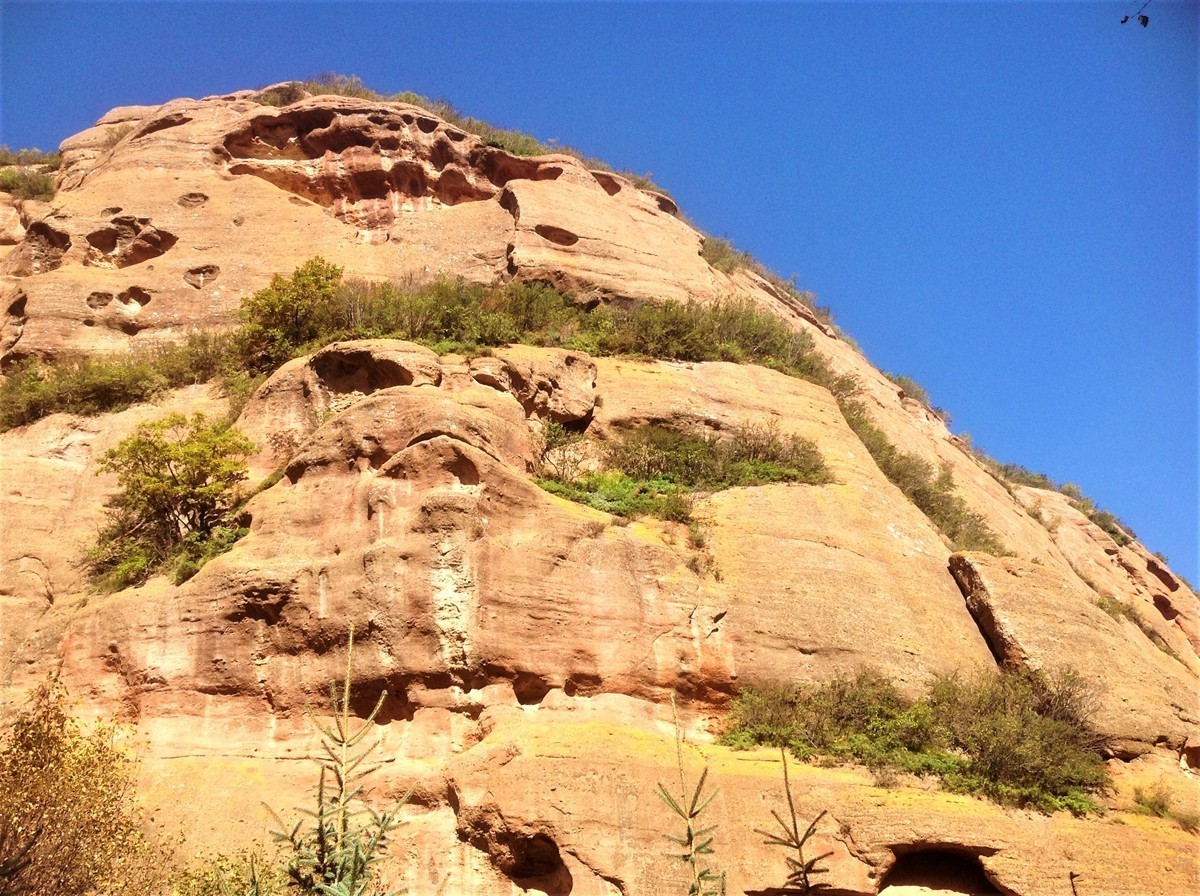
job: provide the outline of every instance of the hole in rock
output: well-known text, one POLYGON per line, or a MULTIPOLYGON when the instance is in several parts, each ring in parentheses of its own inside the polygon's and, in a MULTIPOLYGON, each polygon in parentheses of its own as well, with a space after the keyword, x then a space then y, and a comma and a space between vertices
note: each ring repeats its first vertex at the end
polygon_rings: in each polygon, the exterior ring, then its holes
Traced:
POLYGON ((131 286, 117 295, 118 300, 125 304, 135 304, 140 307, 149 303, 151 299, 151 294, 146 290, 137 286, 131 286))
POLYGON ((68 234, 55 228, 43 220, 30 224, 21 243, 7 258, 3 267, 5 272, 19 276, 26 276, 56 270, 61 266, 63 257, 72 244, 68 234))
POLYGON ((537 234, 550 242, 563 246, 571 246, 578 242, 579 238, 577 235, 565 229, 551 225, 539 224, 534 229, 537 234))
POLYGON ((909 888, 924 887, 916 892, 962 896, 988 896, 1002 893, 987 877, 977 856, 967 852, 957 852, 946 849, 930 849, 902 853, 881 881, 880 896, 915 892, 909 888))
POLYGON ((471 161, 495 186, 503 186, 513 179, 535 179, 540 165, 536 160, 524 157, 512 156, 502 150, 486 145, 471 153, 471 161))
MULTIPOLYGON (((498 200, 501 207, 512 215, 514 219, 519 221, 520 214, 519 203, 514 192, 506 188, 501 193, 498 200)), ((511 246, 509 251, 511 252, 511 246)))
POLYGON ((537 181, 550 180, 556 180, 563 174, 563 168, 552 165, 539 167, 534 174, 532 179, 537 181))
POLYGON ((99 212, 100 216, 110 218, 118 214, 123 210, 122 207, 107 207, 99 212))
POLYGON ((1170 600, 1164 595, 1157 594, 1153 596, 1153 600, 1155 607, 1165 620, 1170 621, 1174 620, 1179 614, 1177 609, 1175 609, 1170 600))
POLYGON ((1147 569, 1153 575, 1171 592, 1178 590, 1180 584, 1176 578, 1162 565, 1158 562, 1156 558, 1149 558, 1147 562, 1147 569))
POLYGON ((462 485, 479 485, 481 478, 478 468, 470 459, 456 450, 453 457, 444 465, 444 469, 456 478, 462 485))
POLYGON ((220 268, 215 265, 205 265, 190 269, 184 274, 185 282, 197 289, 200 289, 216 280, 220 272, 220 268))
POLYGON ((591 171, 592 175, 609 196, 615 195, 621 190, 622 185, 615 177, 603 172, 591 171))
POLYGON ((513 860, 512 867, 502 870, 515 883, 524 888, 541 890, 549 896, 565 896, 573 890, 573 879, 561 857, 557 844, 547 835, 539 833, 527 838, 514 837, 509 846, 513 860))
POLYGON ((170 232, 158 229, 149 223, 149 219, 130 216, 115 217, 108 225, 87 234, 86 239, 92 250, 84 263, 110 263, 119 268, 141 263, 162 255, 173 247, 178 238, 170 232))
POLYGON ((411 385, 413 381, 412 373, 392 359, 378 357, 368 351, 349 350, 318 354, 311 362, 311 368, 329 391, 341 394, 355 392, 367 394, 386 388, 411 385))
POLYGON ((599 675, 592 673, 572 673, 565 681, 563 689, 567 696, 589 696, 601 691, 602 680, 599 675))
POLYGON ((512 681, 513 690, 519 703, 523 705, 539 705, 551 689, 551 685, 542 676, 526 671, 520 671, 515 674, 512 681))
POLYGON ((85 238, 91 247, 103 253, 107 254, 111 253, 117 248, 119 232, 116 227, 106 226, 106 227, 88 234, 85 238))
POLYGON ((439 125, 438 121, 434 119, 422 116, 416 119, 417 127, 424 133, 431 133, 435 131, 439 125))
MULTIPOLYGON (((495 829, 486 826, 481 830, 465 832, 472 844, 486 852, 493 865, 523 891, 536 891, 551 896, 568 896, 573 890, 574 882, 569 870, 563 861, 557 844, 550 836, 542 832, 530 833, 503 828, 495 829)), ((451 801, 451 805, 459 804, 456 798, 451 801)))
POLYGON ((88 307, 97 310, 106 306, 113 301, 113 294, 106 292, 92 292, 85 300, 88 307))
POLYGON ((660 211, 662 211, 673 216, 677 216, 678 212, 678 207, 673 201, 664 195, 655 193, 653 197, 660 211))
POLYGON ((177 200, 177 204, 185 208, 193 208, 198 207, 206 203, 210 199, 207 195, 201 192, 191 192, 181 195, 177 200))
POLYGON ((459 158, 457 149, 446 138, 440 138, 433 145, 430 150, 430 160, 436 169, 440 171, 459 158))
POLYGON ((38 221, 31 224, 27 231, 27 238, 32 237, 41 243, 48 250, 57 251, 61 254, 71 247, 71 241, 68 234, 53 227, 44 221, 38 221))
POLYGON ((137 139, 159 131, 183 125, 191 121, 193 117, 181 112, 177 112, 166 115, 147 123, 135 134, 133 139, 137 139))
POLYGON ((375 718, 375 724, 383 725, 398 721, 412 722, 416 707, 409 701, 405 687, 400 685, 392 686, 384 679, 352 682, 350 709, 352 714, 360 719, 367 719, 386 690, 386 694, 379 706, 379 711, 375 718))
POLYGON ((455 167, 448 167, 443 172, 436 185, 436 194, 439 200, 446 205, 456 205, 465 201, 476 201, 489 198, 494 195, 494 190, 472 183, 464 172, 455 167))
POLYGON ((24 317, 27 301, 27 295, 22 292, 18 292, 15 298, 9 305, 6 312, 9 315, 15 317, 24 317))

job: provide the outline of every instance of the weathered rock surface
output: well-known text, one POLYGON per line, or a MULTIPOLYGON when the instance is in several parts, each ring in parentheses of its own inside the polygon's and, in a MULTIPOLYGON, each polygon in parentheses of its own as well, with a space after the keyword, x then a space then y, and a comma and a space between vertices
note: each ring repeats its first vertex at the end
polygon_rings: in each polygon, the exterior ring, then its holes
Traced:
MULTIPOLYGON (((857 376, 871 416, 899 448, 951 470, 962 498, 996 530, 1012 557, 959 554, 881 473, 824 388, 754 366, 636 362, 513 345, 470 360, 387 339, 338 343, 282 367, 253 396, 236 423, 256 444, 251 483, 281 475, 245 507, 250 534, 180 587, 160 578, 113 596, 88 595, 84 563, 116 480, 92 474, 101 455, 141 423, 179 409, 225 413, 225 400, 201 386, 104 418, 51 417, 0 436, 0 719, 50 670, 58 670, 85 714, 126 718, 145 742, 144 795, 161 815, 197 830, 194 850, 265 839, 264 799, 279 809, 302 802, 313 735, 305 714, 344 667, 348 626, 356 628, 354 687, 363 714, 388 689, 377 727, 385 761, 375 796, 382 801, 418 784, 409 824, 394 841, 390 874, 413 893, 644 894, 677 889, 654 785, 676 780, 668 695, 680 694, 693 779, 703 753, 713 768, 717 846, 733 892, 770 893, 784 866, 751 832, 781 801, 778 758, 711 747, 711 734, 736 687, 780 681, 817 682, 870 665, 915 694, 936 674, 1009 662, 1042 669, 1068 663, 1103 686, 1102 727, 1119 742, 1114 810, 1131 808, 1130 788, 1152 777, 1195 804, 1200 605, 1186 585, 1140 544, 1118 545, 1059 493, 1005 485, 992 476, 928 409, 909 399, 798 300, 751 271, 719 274, 699 257, 700 239, 666 198, 565 156, 515 158, 413 106, 322 96, 276 110, 247 93, 115 110, 63 145, 62 189, 51 203, 18 203, 18 243, 0 247, 0 356, 117 349, 232 323, 240 298, 318 253, 364 278, 452 275, 478 282, 541 278, 575 290, 582 300, 749 297, 806 330, 837 372, 857 376), (549 420, 584 433, 593 448, 628 427, 661 422, 713 433, 762 423, 814 440, 834 476, 832 484, 729 489, 696 499, 702 540, 679 524, 615 519, 549 495, 531 481, 549 420)), ((792 768, 803 816, 828 808, 816 846, 830 850, 834 892, 871 894, 937 884, 926 865, 965 863, 957 880, 1021 895, 1078 893, 1171 894, 1200 890, 1194 838, 1166 819, 1052 819, 933 791, 920 781, 882 790, 861 770, 792 768)))
POLYGON ((1185 664, 1154 644, 1130 619, 1114 619, 1096 605, 1091 590, 1042 566, 1012 559, 972 553, 951 556, 950 569, 966 596, 967 605, 1000 662, 1011 666, 1050 671, 1062 665, 1065 655, 1086 660, 1078 671, 1095 676, 1097 669, 1117 670, 1117 675, 1104 675, 1096 721, 1101 729, 1117 739, 1116 751, 1127 755, 1145 752, 1153 745, 1164 745, 1180 753, 1186 744, 1200 744, 1200 717, 1196 703, 1196 679, 1185 664))
POLYGON ((130 336, 152 339, 230 323, 241 297, 317 254, 345 267, 349 275, 378 279, 443 274, 486 283, 512 278, 545 279, 596 297, 712 299, 737 290, 730 278, 711 269, 700 256, 701 236, 679 218, 671 200, 612 174, 590 171, 571 155, 520 158, 493 147, 414 106, 326 96, 311 98, 282 109, 259 105, 250 92, 112 111, 91 129, 64 142, 60 190, 3 265, 0 304, 11 303, 18 278, 29 303, 25 331, 5 356, 108 350, 127 346, 130 336), (87 299, 95 293, 117 295, 133 287, 156 297, 154 304, 114 323, 95 314, 87 299), (132 195, 127 187, 134 171, 139 189, 132 195))

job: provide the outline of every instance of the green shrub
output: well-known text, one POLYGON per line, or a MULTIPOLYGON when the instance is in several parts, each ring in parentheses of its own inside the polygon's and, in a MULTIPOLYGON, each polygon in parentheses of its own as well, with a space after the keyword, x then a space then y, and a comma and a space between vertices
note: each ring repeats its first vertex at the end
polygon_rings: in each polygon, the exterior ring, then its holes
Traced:
POLYGON ((56 185, 53 177, 45 172, 11 168, 0 171, 0 192, 7 192, 19 199, 28 199, 48 201, 54 197, 56 190, 56 185))
POLYGON ((1156 817, 1174 820, 1181 828, 1190 833, 1200 832, 1200 814, 1174 809, 1172 795, 1163 782, 1159 780, 1154 787, 1148 790, 1140 786, 1134 788, 1135 812, 1156 817))
POLYGON ((733 430, 727 439, 716 435, 700 435, 660 426, 647 426, 628 431, 607 447, 607 465, 640 480, 662 479, 691 488, 716 489, 781 482, 829 483, 832 478, 815 444, 798 436, 784 438, 775 426, 750 425, 733 430))
POLYGON ((39 166, 49 170, 56 170, 61 164, 61 155, 57 152, 47 152, 34 148, 12 150, 6 145, 0 145, 0 167, 17 166, 25 167, 32 166, 39 166))
POLYGON ((749 426, 733 431, 726 439, 715 435, 702 435, 659 426, 644 426, 623 433, 604 448, 605 471, 578 475, 563 475, 563 470, 579 471, 579 458, 573 452, 580 440, 552 426, 544 436, 543 478, 536 480, 546 491, 621 517, 648 515, 679 522, 690 522, 692 492, 780 482, 827 483, 833 480, 813 442, 797 436, 783 438, 775 427, 749 426))
POLYGON ((392 810, 379 813, 365 804, 363 782, 381 763, 371 760, 380 743, 375 738, 375 720, 386 699, 387 691, 381 693, 373 709, 361 720, 352 707, 351 685, 353 656, 353 627, 349 633, 345 677, 340 687, 331 683, 329 691, 334 724, 324 725, 309 715, 321 736, 321 752, 314 760, 319 768, 314 809, 301 810, 304 817, 289 828, 275 815, 281 829, 273 835, 288 854, 283 870, 288 882, 288 891, 315 896, 365 896, 380 893, 373 886, 376 864, 385 854, 389 835, 401 825, 396 812, 410 799, 412 788, 407 791, 392 810))
POLYGON ((736 249, 730 242, 722 238, 711 236, 705 236, 702 241, 701 255, 714 269, 729 274, 742 267, 753 267, 757 264, 749 253, 736 249))
POLYGON ((210 423, 199 413, 190 419, 175 413, 160 421, 140 425, 133 434, 108 451, 98 463, 97 472, 116 472, 121 491, 109 501, 110 522, 101 533, 99 545, 88 555, 93 575, 100 586, 113 591, 140 583, 162 567, 170 565, 177 583, 187 579, 208 559, 228 549, 245 531, 230 524, 239 499, 239 488, 246 477, 245 460, 254 446, 243 436, 223 423, 210 423))
POLYGON ((295 355, 299 349, 332 329, 330 303, 341 280, 342 269, 318 257, 304 263, 288 278, 275 274, 269 286, 243 300, 241 310, 243 325, 239 335, 241 354, 248 370, 263 371, 278 367, 295 355))
POLYGON ((59 412, 88 415, 117 411, 154 398, 165 389, 207 382, 221 376, 227 376, 234 361, 232 342, 229 337, 217 334, 192 334, 183 342, 106 355, 61 357, 50 363, 29 359, 13 367, 0 387, 0 431, 5 431, 59 412))
POLYGON ((64 690, 53 681, 41 686, 0 741, 0 894, 53 894, 57 896, 91 896, 98 893, 127 896, 156 892, 163 879, 161 849, 143 834, 143 821, 134 797, 135 768, 128 756, 114 745, 115 728, 102 724, 86 734, 66 715, 64 690))
POLYGON ((217 854, 197 861, 171 878, 171 896, 274 896, 285 892, 287 878, 277 862, 254 851, 245 851, 233 855, 217 854))
POLYGON ((861 401, 840 397, 839 403, 846 421, 862 442, 886 477, 902 491, 952 542, 955 550, 975 550, 1003 556, 1009 553, 981 515, 969 509, 965 501, 956 493, 952 474, 948 466, 936 473, 932 465, 919 457, 902 451, 891 443, 884 432, 873 423, 865 406, 861 401))
POLYGON ((167 379, 148 362, 131 354, 119 355, 64 358, 50 365, 31 359, 15 367, 0 387, 0 426, 5 430, 31 422, 52 413, 63 412, 87 415, 122 409, 152 398, 168 386, 167 379))
POLYGON ((938 776, 950 789, 985 795, 998 802, 1035 806, 1047 811, 1059 809, 1096 811, 1086 792, 1103 787, 1107 779, 1100 752, 1107 743, 1090 725, 1095 693, 1079 676, 1068 671, 1046 676, 1026 672, 982 674, 968 680, 946 675, 934 681, 928 695, 914 702, 904 701, 892 684, 874 672, 861 671, 853 678, 839 677, 816 689, 744 689, 733 701, 723 742, 731 745, 764 744, 788 747, 799 759, 822 756, 858 762, 872 768, 938 776))
POLYGON ((586 474, 571 482, 540 478, 534 482, 551 493, 613 515, 626 518, 647 515, 679 522, 688 522, 691 518, 691 491, 685 487, 663 479, 646 481, 634 479, 619 470, 586 474))
POLYGON ((257 102, 263 105, 278 107, 287 106, 307 97, 308 93, 303 82, 292 81, 259 91, 253 98, 257 102))
POLYGON ((926 389, 912 378, 902 374, 885 373, 885 375, 903 391, 906 397, 916 400, 927 407, 931 406, 930 396, 926 389))

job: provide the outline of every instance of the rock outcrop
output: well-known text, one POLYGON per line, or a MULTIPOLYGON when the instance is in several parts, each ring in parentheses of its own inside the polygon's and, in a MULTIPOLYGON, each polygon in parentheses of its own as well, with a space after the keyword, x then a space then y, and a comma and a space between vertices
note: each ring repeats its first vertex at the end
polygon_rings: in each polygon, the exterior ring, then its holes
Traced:
MULTIPOLYGON (((251 480, 268 484, 243 511, 250 534, 179 587, 160 577, 112 596, 89 595, 85 559, 116 483, 95 461, 139 424, 177 410, 225 413, 228 402, 211 386, 177 390, 158 402, 93 419, 56 415, 0 435, 0 714, 9 715, 32 685, 56 670, 86 714, 132 721, 145 745, 142 792, 162 820, 194 828, 194 850, 261 839, 268 825, 262 806, 298 803, 315 740, 306 713, 344 668, 349 627, 355 628, 354 692, 365 715, 382 689, 378 800, 416 788, 387 873, 412 893, 648 894, 679 889, 680 869, 662 861, 668 822, 651 792, 677 776, 670 696, 678 695, 689 775, 710 765, 718 848, 732 892, 767 893, 784 878, 783 861, 750 833, 782 799, 778 755, 713 745, 729 697, 745 684, 817 683, 870 666, 915 696, 937 674, 1007 665, 1045 670, 1070 664, 1100 688, 1099 725, 1114 741, 1116 780, 1141 780, 1149 769, 1184 793, 1200 760, 1200 603, 1184 583, 1136 541, 1122 547, 1060 494, 999 482, 945 428, 793 298, 751 272, 718 273, 702 260, 699 237, 667 198, 563 155, 516 158, 414 106, 324 96, 274 109, 244 93, 117 110, 65 144, 60 191, 51 203, 18 203, 0 223, 4 359, 139 346, 234 323, 240 298, 318 253, 364 278, 451 275, 482 283, 541 279, 572 289, 582 302, 749 297, 808 332, 835 372, 858 377, 870 416, 897 447, 952 471, 960 496, 997 534, 1012 555, 955 554, 933 524, 884 476, 825 388, 757 366, 593 358, 578 352, 513 345, 469 360, 390 339, 337 343, 280 367, 242 409, 237 425, 255 444, 251 480), (600 446, 632 427, 657 422, 713 433, 766 424, 815 442, 834 481, 727 489, 696 498, 703 540, 675 522, 621 520, 551 495, 535 484, 543 428, 553 420, 600 446)), ((1003 893, 1176 893, 1200 890, 1194 837, 1163 820, 1121 815, 1121 823, 1008 810, 913 781, 884 790, 862 769, 792 766, 802 815, 828 810, 814 844, 829 857, 832 892, 873 894, 934 881, 922 868, 940 864, 1003 893)), ((1129 808, 1128 788, 1119 783, 1113 809, 1129 808)))

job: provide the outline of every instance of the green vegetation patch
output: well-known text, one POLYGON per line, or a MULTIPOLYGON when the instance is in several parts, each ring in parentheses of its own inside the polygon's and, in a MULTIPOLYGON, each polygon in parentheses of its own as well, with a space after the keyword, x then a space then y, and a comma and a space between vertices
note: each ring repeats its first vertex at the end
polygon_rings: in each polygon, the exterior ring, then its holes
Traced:
POLYGON ((85 732, 69 718, 64 689, 52 680, 41 686, 0 737, 0 892, 7 894, 53 894, 57 896, 158 892, 165 876, 164 858, 170 854, 169 847, 149 840, 135 793, 136 768, 130 757, 117 746, 115 725, 100 724, 85 732))
POLYGON ((234 518, 241 503, 241 486, 246 478, 245 460, 255 447, 238 431, 221 422, 211 423, 199 413, 190 418, 175 413, 161 420, 139 426, 134 433, 104 455, 96 472, 116 472, 121 490, 109 501, 109 524, 101 531, 98 546, 88 555, 93 577, 99 587, 112 591, 139 584, 160 570, 170 573, 177 585, 194 575, 206 561, 228 550, 247 530, 236 525, 234 518))
POLYGON ((50 363, 29 359, 13 367, 0 387, 0 431, 5 431, 59 412, 87 415, 118 411, 153 398, 166 389, 207 382, 222 376, 236 379, 236 371, 232 369, 233 344, 226 336, 193 333, 185 342, 105 355, 61 357, 50 363))
POLYGON ((716 434, 699 434, 661 426, 644 426, 626 432, 604 448, 604 471, 581 473, 576 453, 582 442, 554 425, 549 430, 543 457, 543 477, 535 481, 549 492, 623 518, 647 515, 679 522, 690 522, 693 493, 780 482, 827 483, 833 479, 814 443, 798 436, 783 437, 775 426, 744 426, 723 437, 716 434))
POLYGON ((0 167, 17 166, 25 167, 32 166, 37 166, 50 171, 56 170, 61 164, 61 155, 57 152, 46 152, 36 148, 11 149, 6 145, 0 145, 0 167))
POLYGON ((1004 556, 1010 553, 979 513, 970 510, 963 498, 956 493, 952 473, 947 466, 936 472, 933 465, 919 457, 902 451, 889 441, 883 431, 873 423, 864 404, 844 395, 838 396, 841 409, 850 427, 858 436, 885 476, 894 484, 952 541, 955 550, 973 550, 1004 556))
POLYGON ((1105 786, 1108 779, 1101 753, 1107 742, 1090 724, 1095 700, 1093 687, 1069 670, 1050 675, 1027 672, 980 673, 971 678, 944 675, 936 679, 926 695, 914 702, 904 700, 893 684, 875 672, 861 671, 853 678, 839 677, 818 688, 782 687, 744 690, 734 699, 723 743, 742 748, 765 744, 785 747, 800 759, 822 758, 866 764, 884 780, 896 772, 936 776, 950 790, 981 795, 1003 804, 1035 807, 1046 812, 1067 809, 1079 815, 1100 810, 1089 794, 1105 786))
POLYGON ((490 288, 444 278, 427 284, 344 281, 342 269, 317 257, 303 264, 289 277, 277 275, 267 287, 242 300, 240 328, 225 335, 195 335, 178 345, 86 358, 62 358, 50 364, 33 360, 14 367, 0 388, 0 432, 57 412, 92 414, 118 410, 151 398, 168 388, 220 379, 228 390, 244 398, 248 388, 283 364, 338 340, 387 337, 415 341, 441 352, 477 353, 492 346, 514 343, 570 348, 594 355, 760 364, 825 385, 837 384, 807 333, 793 331, 782 319, 750 303, 732 300, 710 304, 667 302, 586 308, 544 283, 514 283, 490 288))
POLYGON ((48 201, 55 195, 56 187, 53 177, 47 173, 20 168, 8 168, 0 171, 0 191, 12 194, 15 198, 48 201))
POLYGON ((1029 470, 1021 465, 1001 462, 970 444, 969 436, 964 436, 969 451, 988 471, 1011 491, 1013 486, 1024 486, 1060 492, 1068 498, 1071 506, 1078 510, 1109 535, 1117 545, 1123 547, 1129 544, 1136 536, 1133 529, 1111 512, 1100 507, 1074 483, 1057 483, 1045 474, 1029 470))

